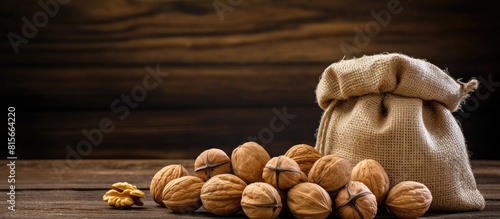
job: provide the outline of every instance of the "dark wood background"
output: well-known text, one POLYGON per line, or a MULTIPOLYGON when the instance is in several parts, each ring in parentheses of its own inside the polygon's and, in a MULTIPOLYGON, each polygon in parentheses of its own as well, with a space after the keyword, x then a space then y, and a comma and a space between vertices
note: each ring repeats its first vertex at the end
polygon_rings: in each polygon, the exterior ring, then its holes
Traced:
POLYGON ((285 106, 288 113, 296 116, 280 131, 259 140, 273 156, 281 154, 294 144, 303 143, 314 145, 316 132, 322 112, 316 104, 314 90, 320 75, 326 67, 344 57, 339 45, 343 42, 353 45, 357 28, 364 30, 365 26, 377 21, 370 13, 388 9, 388 4, 400 4, 402 11, 398 14, 392 14, 387 25, 371 38, 367 46, 350 56, 359 56, 385 52, 399 52, 427 60, 448 71, 455 78, 481 78, 491 81, 480 86, 481 98, 473 97, 462 114, 456 114, 462 125, 472 159, 498 159, 499 114, 500 84, 499 71, 499 25, 497 7, 487 2, 414 0, 354 1, 256 1, 244 0, 239 1, 117 0, 74 0, 59 6, 58 10, 27 44, 21 44, 16 55, 7 35, 13 33, 22 36, 23 16, 30 21, 42 9, 35 0, 1 1, 0 6, 0 96, 4 113, 8 106, 16 106, 16 152, 19 159, 72 158, 79 156, 83 158, 194 158, 204 149, 218 147, 229 153, 242 142, 268 129, 276 110, 282 112, 285 106), (138 103, 123 120, 118 117, 124 114, 111 111, 111 104, 141 85, 147 73, 145 66, 157 67, 169 73, 157 87, 147 92, 146 98, 138 103), (86 136, 81 131, 99 128, 99 122, 106 118, 113 122, 116 130, 104 134, 100 144, 91 148, 84 148, 76 155, 71 153, 86 136), (214 7, 213 2, 234 3, 233 11, 226 11, 222 22, 214 7))

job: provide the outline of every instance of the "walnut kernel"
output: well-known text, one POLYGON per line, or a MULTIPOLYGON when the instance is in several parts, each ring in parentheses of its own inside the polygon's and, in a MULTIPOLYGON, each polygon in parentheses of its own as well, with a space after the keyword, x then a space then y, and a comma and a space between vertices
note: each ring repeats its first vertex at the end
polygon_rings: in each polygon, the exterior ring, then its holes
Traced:
POLYGON ((103 200, 107 202, 109 206, 117 208, 122 209, 130 207, 135 204, 142 207, 144 203, 139 199, 145 197, 145 193, 140 190, 134 185, 130 184, 126 182, 118 182, 113 184, 111 189, 103 195, 103 200))

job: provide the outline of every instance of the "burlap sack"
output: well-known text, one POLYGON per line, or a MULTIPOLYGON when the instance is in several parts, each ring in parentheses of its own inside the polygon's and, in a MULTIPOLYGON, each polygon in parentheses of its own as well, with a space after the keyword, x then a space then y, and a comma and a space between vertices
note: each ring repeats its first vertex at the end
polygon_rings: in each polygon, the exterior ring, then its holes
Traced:
POLYGON ((478 81, 473 79, 466 83, 456 81, 445 72, 427 61, 413 58, 402 54, 380 54, 348 60, 342 60, 329 66, 323 73, 316 90, 317 102, 324 111, 317 134, 316 149, 323 154, 336 154, 347 158, 354 164, 366 158, 374 159, 381 163, 387 172, 392 186, 399 182, 406 180, 418 181, 427 185, 433 195, 433 199, 430 210, 449 211, 467 211, 480 210, 485 207, 485 200, 478 190, 471 168, 464 138, 461 128, 452 114, 478 85, 478 81))

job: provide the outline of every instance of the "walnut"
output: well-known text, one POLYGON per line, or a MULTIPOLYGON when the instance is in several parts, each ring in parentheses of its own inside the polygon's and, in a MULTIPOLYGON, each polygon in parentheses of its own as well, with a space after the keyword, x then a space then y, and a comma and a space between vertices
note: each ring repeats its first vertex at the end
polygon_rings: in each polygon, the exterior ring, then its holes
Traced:
POLYGON ((267 183, 261 182, 256 182, 248 185, 244 190, 242 194, 241 205, 244 212, 246 216, 250 218, 261 219, 273 219, 277 217, 280 213, 283 206, 281 198, 278 190, 271 185, 267 183))
POLYGON ((126 182, 118 182, 113 184, 111 189, 103 195, 103 201, 107 201, 108 205, 117 208, 122 209, 130 207, 135 204, 142 207, 144 203, 139 199, 145 197, 145 193, 140 190, 134 185, 132 185, 126 182))
POLYGON ((301 172, 299 167, 297 163, 292 159, 288 157, 281 155, 283 156, 274 157, 268 161, 263 170, 263 177, 264 181, 274 186, 275 188, 284 190, 288 189, 292 187, 298 183, 301 177, 301 172))
POLYGON ((171 164, 173 165, 168 165, 159 170, 153 177, 150 183, 150 194, 154 201, 158 204, 162 206, 165 206, 163 202, 162 201, 162 193, 164 188, 166 184, 172 180, 180 177, 189 175, 189 173, 182 165, 178 164, 171 164))
POLYGON ((231 161, 233 172, 236 175, 246 182, 247 184, 255 182, 263 182, 262 175, 263 169, 266 164, 270 159, 270 156, 266 150, 260 145, 254 142, 246 142, 233 150, 231 156, 231 161))
POLYGON ((302 172, 306 175, 308 175, 310 170, 313 165, 318 159, 322 157, 322 155, 313 147, 307 144, 297 144, 288 149, 288 151, 283 155, 291 158, 295 161, 296 161, 300 168, 302 172))
POLYGON ((303 182, 296 185, 289 190, 287 194, 287 203, 288 207, 296 219, 297 218, 309 218, 313 219, 320 218, 327 218, 332 211, 332 201, 328 193, 320 186, 314 183, 307 182, 303 182))
POLYGON ((194 176, 184 176, 172 180, 166 184, 162 193, 162 200, 165 206, 174 212, 184 213, 187 212, 192 212, 203 206, 200 197, 201 189, 204 183, 204 181, 198 177, 194 176))
POLYGON ((370 191, 368 187, 361 182, 357 181, 351 181, 342 189, 338 192, 335 201, 336 211, 340 218, 366 219, 370 219, 375 217, 378 209, 375 195, 370 191))
POLYGON ((425 214, 429 208, 432 202, 433 197, 429 189, 423 184, 419 182, 411 181, 402 181, 391 188, 387 196, 386 202, 386 206, 389 212, 399 218, 406 219, 410 219, 417 218, 425 214))
POLYGON ((310 182, 308 180, 308 176, 303 172, 301 170, 301 175, 299 181, 300 182, 310 182))
POLYGON ((382 165, 375 160, 371 159, 366 159, 357 163, 352 170, 351 179, 355 181, 359 181, 366 185, 375 196, 377 200, 378 205, 381 206, 385 201, 387 194, 389 191, 390 184, 388 176, 382 165))
POLYGON ((235 175, 225 173, 227 174, 219 174, 214 176, 207 180, 201 189, 200 197, 202 201, 204 208, 208 211, 214 214, 223 216, 226 215, 230 215, 234 214, 242 209, 241 204, 241 200, 243 191, 247 185, 244 181, 235 175))
POLYGON ((218 174, 231 173, 231 162, 229 157, 223 150, 215 148, 211 148, 204 151, 196 158, 194 166, 196 175, 205 181, 218 174))
POLYGON ((350 161, 342 157, 335 155, 325 155, 316 161, 312 167, 310 171, 308 176, 309 182, 313 182, 319 185, 323 188, 330 193, 335 193, 342 188, 349 182, 351 177, 352 167, 350 161))

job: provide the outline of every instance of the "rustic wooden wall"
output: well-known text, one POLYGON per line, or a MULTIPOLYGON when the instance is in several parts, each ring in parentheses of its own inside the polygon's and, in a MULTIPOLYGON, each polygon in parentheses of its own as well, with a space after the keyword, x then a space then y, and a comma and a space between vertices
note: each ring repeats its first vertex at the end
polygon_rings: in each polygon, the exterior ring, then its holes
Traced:
POLYGON ((481 78, 480 96, 473 96, 461 113, 455 113, 462 124, 472 158, 500 159, 494 152, 498 141, 498 108, 500 80, 498 73, 498 23, 496 8, 491 3, 463 1, 398 0, 370 1, 291 1, 211 0, 204 1, 156 0, 44 0, 40 2, 59 3, 47 7, 49 14, 34 0, 0 2, 0 59, 2 108, 16 106, 16 117, 17 157, 25 158, 193 158, 206 148, 219 147, 228 152, 252 135, 275 156, 297 143, 314 144, 321 111, 315 102, 314 89, 323 70, 330 64, 342 58, 384 52, 399 52, 425 59, 448 71, 453 77, 467 80, 472 77, 481 78), (115 130, 104 132, 94 146, 86 147, 84 129, 94 138, 101 122, 111 122, 115 130), (227 8, 221 20, 213 4, 227 8), (372 35, 361 39, 356 30, 365 31, 366 26, 372 35), (342 51, 341 44, 355 46, 350 52, 342 51), (10 41, 15 38, 19 42, 17 54, 10 41), (158 65, 161 72, 150 75, 147 65, 155 72, 158 65), (279 118, 285 109, 289 116, 279 118), (381 14, 377 20, 372 13, 381 14), (144 81, 152 85, 145 88, 144 81), (28 28, 32 24, 36 32, 28 28))

